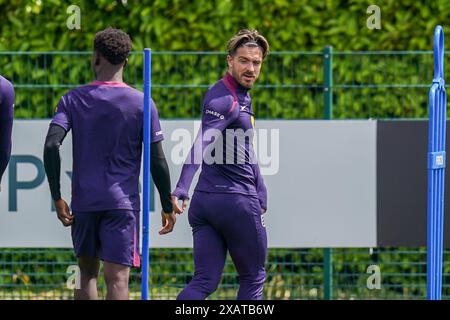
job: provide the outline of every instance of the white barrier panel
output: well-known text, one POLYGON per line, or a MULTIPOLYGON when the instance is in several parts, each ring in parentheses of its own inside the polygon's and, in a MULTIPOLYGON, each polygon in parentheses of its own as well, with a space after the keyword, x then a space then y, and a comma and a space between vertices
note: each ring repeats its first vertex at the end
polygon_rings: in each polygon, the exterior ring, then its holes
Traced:
MULTIPOLYGON (((337 121, 261 120, 257 122, 256 143, 258 156, 268 191, 268 210, 265 219, 270 247, 376 247, 376 121, 337 121)), ((3 180, 0 195, 0 247, 72 247, 70 228, 64 228, 51 210, 51 199, 43 165, 43 146, 49 120, 15 121, 13 136, 13 156, 3 180)), ((163 143, 170 170, 173 188, 181 172, 181 164, 195 136, 199 123, 191 120, 161 120, 165 138, 163 143)), ((187 212, 179 217, 174 230, 170 235, 161 236, 157 233, 161 226, 159 195, 155 189, 155 212, 151 212, 150 247, 192 247, 191 230, 187 221, 187 212)), ((71 138, 69 133, 61 148, 62 167, 61 180, 63 198, 70 201, 71 138)), ((196 183, 198 173, 191 188, 191 195, 196 183)))

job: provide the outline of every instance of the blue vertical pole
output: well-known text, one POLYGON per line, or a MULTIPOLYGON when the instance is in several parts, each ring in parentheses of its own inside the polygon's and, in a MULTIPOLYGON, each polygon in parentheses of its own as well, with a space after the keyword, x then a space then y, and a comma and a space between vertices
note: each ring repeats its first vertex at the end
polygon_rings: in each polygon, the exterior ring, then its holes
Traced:
POLYGON ((151 112, 150 108, 151 94, 151 50, 146 48, 144 51, 144 104, 143 147, 143 153, 144 157, 143 162, 143 187, 142 236, 142 269, 141 300, 149 300, 149 294, 149 225, 150 195, 150 155, 151 133, 151 112))
POLYGON ((429 94, 429 117, 428 140, 428 199, 427 222, 427 300, 440 300, 442 292, 442 272, 443 250, 443 229, 444 207, 444 186, 446 155, 445 149, 446 125, 446 97, 444 77, 443 73, 444 53, 444 38, 442 26, 435 27, 434 42, 434 79, 429 94))

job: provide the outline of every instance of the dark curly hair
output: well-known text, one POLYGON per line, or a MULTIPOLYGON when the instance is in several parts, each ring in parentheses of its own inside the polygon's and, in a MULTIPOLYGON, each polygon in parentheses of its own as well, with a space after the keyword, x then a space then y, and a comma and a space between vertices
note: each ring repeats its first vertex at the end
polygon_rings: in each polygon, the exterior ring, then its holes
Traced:
POLYGON ((121 30, 109 27, 104 30, 96 33, 94 40, 94 50, 98 52, 108 60, 111 64, 116 65, 123 63, 127 58, 132 48, 132 42, 130 36, 126 33, 121 30))

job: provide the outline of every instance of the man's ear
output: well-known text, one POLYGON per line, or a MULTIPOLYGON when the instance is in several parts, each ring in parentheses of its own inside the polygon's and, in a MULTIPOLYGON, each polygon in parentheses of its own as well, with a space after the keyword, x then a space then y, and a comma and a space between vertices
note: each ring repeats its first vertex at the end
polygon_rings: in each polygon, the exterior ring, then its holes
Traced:
POLYGON ((128 62, 128 58, 126 58, 125 62, 124 60, 123 68, 125 68, 126 67, 128 62))
POLYGON ((227 60, 228 68, 231 68, 233 59, 233 56, 229 55, 227 55, 227 60))
POLYGON ((97 52, 95 52, 94 55, 94 65, 96 65, 96 66, 100 65, 101 61, 101 57, 99 53, 97 52))

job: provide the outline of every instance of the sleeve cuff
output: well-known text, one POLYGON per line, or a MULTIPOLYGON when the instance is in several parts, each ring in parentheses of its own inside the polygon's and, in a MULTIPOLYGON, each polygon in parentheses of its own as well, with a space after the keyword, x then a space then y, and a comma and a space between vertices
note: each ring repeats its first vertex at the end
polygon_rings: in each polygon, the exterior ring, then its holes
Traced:
POLYGON ((181 200, 189 200, 189 198, 188 193, 184 190, 178 187, 172 192, 172 196, 174 196, 181 200))
POLYGON ((169 209, 168 205, 167 207, 166 205, 163 209, 163 212, 166 214, 172 214, 173 211, 172 204, 169 209))

